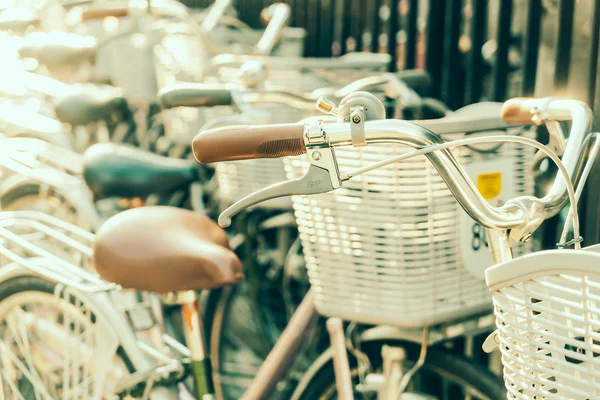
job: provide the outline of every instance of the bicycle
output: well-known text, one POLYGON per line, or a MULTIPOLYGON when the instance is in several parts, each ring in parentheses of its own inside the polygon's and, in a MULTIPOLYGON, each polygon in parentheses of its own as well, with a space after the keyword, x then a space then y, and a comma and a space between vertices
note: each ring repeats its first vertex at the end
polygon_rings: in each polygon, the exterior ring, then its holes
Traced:
POLYGON ((119 290, 99 278, 90 267, 91 243, 95 237, 88 232, 42 213, 21 211, 0 213, 1 256, 0 288, 0 396, 17 399, 30 398, 52 400, 60 398, 81 399, 114 399, 120 393, 127 392, 141 398, 172 400, 179 398, 164 388, 152 388, 154 379, 175 379, 183 373, 181 358, 185 358, 187 349, 162 333, 153 316, 156 299, 136 292, 119 290), (37 239, 53 246, 39 247, 37 239))
MULTIPOLYGON (((99 231, 95 246, 94 264, 101 275, 126 286, 163 291, 169 289, 191 289, 195 286, 214 287, 237 282, 242 278, 239 261, 224 245, 223 234, 215 225, 181 210, 141 208, 121 213, 112 219, 99 231), (158 234, 150 235, 158 226, 171 226, 172 232, 167 242, 158 234), (166 268, 178 264, 179 256, 189 261, 178 266, 186 271, 180 275, 166 268), (206 249, 207 258, 194 252, 193 247, 206 249), (189 236, 190 243, 177 240, 189 236), (146 232, 141 238, 139 232, 146 232)), ((219 221, 225 226, 233 214, 247 206, 278 195, 327 192, 340 185, 340 177, 348 179, 349 175, 341 175, 335 168, 332 148, 351 145, 353 140, 349 123, 328 124, 312 123, 221 129, 202 133, 194 141, 194 153, 201 162, 215 162, 243 158, 255 158, 319 152, 320 156, 311 157, 311 166, 305 178, 276 185, 250 196, 223 213, 219 221), (270 148, 263 145, 274 140, 278 145, 270 148)), ((540 212, 534 207, 520 207, 515 204, 541 204, 534 197, 524 196, 511 200, 502 207, 490 206, 480 195, 446 147, 453 147, 455 143, 445 144, 425 126, 405 121, 368 121, 364 126, 364 137, 354 135, 354 141, 364 139, 369 143, 404 143, 419 150, 387 160, 392 163, 414 154, 427 154, 461 205, 468 213, 485 226, 506 231, 509 227, 517 239, 527 240, 541 222, 539 218, 528 220, 526 214, 540 212)), ((311 291, 305 298, 264 364, 244 398, 261 398, 271 391, 278 380, 289 368, 289 362, 300 346, 302 335, 316 315, 315 307, 323 313, 319 292, 311 291)), ((329 356, 317 363, 305 385, 301 385, 295 397, 336 392, 343 398, 350 398, 354 392, 341 320, 334 313, 325 311, 328 317, 333 363, 329 356), (326 372, 335 369, 335 387, 326 372)), ((588 107, 574 101, 542 101, 533 104, 540 107, 543 120, 551 121, 573 118, 573 127, 563 157, 567 170, 573 173, 578 182, 581 171, 577 166, 585 161, 580 155, 581 145, 584 141, 590 116, 588 107)), ((465 384, 466 393, 483 398, 500 398, 506 395, 501 381, 494 381, 486 370, 471 366, 472 375, 457 377, 455 369, 444 372, 465 384)), ((186 336, 192 340, 191 359, 198 372, 205 372, 209 362, 202 345, 200 323, 197 317, 195 300, 190 299, 183 306, 186 336)), ((378 386, 378 392, 402 394, 416 369, 423 367, 425 372, 436 368, 425 356, 430 333, 424 329, 421 353, 412 372, 395 374, 378 386)), ((557 212, 566 202, 564 178, 558 177, 556 181, 560 189, 543 200, 551 207, 545 210, 549 214, 557 212)), ((494 140, 527 143, 542 150, 546 148, 531 139, 502 136, 489 138, 470 138, 462 143, 486 143, 494 140)), ((389 377, 393 371, 402 371, 402 355, 395 351, 395 358, 384 364, 384 376, 389 377)), ((458 127, 450 119, 432 124, 439 133, 454 132, 458 127)), ((199 392, 210 393, 210 374, 196 375, 199 392)), ((496 261, 499 253, 494 240, 503 239, 505 245, 509 235, 496 235, 494 230, 489 230, 490 244, 496 261)), ((490 123, 490 118, 475 121, 483 126, 490 123)), ((376 338, 377 326, 370 332, 376 338)), ((464 363, 454 365, 464 367, 464 363)))

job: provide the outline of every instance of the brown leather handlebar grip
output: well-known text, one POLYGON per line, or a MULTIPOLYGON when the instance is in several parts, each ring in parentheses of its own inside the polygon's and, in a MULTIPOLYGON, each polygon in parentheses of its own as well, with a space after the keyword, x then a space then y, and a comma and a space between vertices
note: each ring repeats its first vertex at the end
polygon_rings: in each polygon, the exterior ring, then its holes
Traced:
POLYGON ((216 162, 268 158, 275 158, 300 155, 306 153, 303 137, 304 124, 291 124, 244 126, 230 126, 222 128, 218 128, 202 132, 195 137, 192 144, 192 150, 197 161, 204 164, 216 162))
POLYGON ((536 121, 533 121, 534 114, 532 113, 532 109, 541 105, 544 100, 537 98, 518 97, 506 101, 501 108, 501 116, 504 121, 511 124, 528 125, 534 125, 536 121))
POLYGON ((104 9, 91 9, 83 11, 81 15, 81 20, 84 21, 99 19, 102 19, 108 17, 116 17, 114 18, 124 17, 129 15, 129 8, 106 8, 104 9))

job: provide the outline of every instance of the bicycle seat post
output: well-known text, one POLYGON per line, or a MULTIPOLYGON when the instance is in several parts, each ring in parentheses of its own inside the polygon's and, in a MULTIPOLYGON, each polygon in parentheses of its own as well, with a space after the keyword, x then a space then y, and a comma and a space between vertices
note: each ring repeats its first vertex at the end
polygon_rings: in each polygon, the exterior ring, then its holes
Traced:
POLYGON ((181 305, 181 309, 186 346, 190 349, 190 362, 191 370, 193 374, 196 393, 199 399, 206 400, 210 400, 214 398, 214 387, 212 379, 212 371, 210 358, 206 351, 206 343, 204 335, 204 330, 200 307, 195 291, 187 291, 175 292, 169 294, 169 302, 172 304, 177 304, 181 305))

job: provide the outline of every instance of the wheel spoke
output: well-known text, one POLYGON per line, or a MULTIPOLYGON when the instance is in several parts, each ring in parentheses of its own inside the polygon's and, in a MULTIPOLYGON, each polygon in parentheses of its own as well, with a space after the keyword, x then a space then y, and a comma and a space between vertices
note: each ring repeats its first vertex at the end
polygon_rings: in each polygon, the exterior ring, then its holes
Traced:
MULTIPOLYGON (((42 291, 34 289, 25 290, 2 300, 0 304, 0 400, 56 400, 87 399, 93 397, 96 379, 109 379, 110 366, 105 365, 97 370, 95 363, 97 352, 102 350, 95 345, 96 341, 97 327, 93 312, 78 295, 67 291, 42 291), (21 397, 11 392, 20 393, 21 397)), ((110 381, 106 380, 106 387, 102 389, 102 399, 115 399, 112 388, 118 377, 111 375, 110 381)), ((126 366, 115 352, 111 365, 126 370, 126 366)))
MULTIPOLYGON (((18 389, 14 384, 13 380, 9 376, 5 376, 8 374, 8 368, 6 367, 4 368, 0 368, 0 380, 3 375, 4 377, 5 378, 1 380, 6 382, 6 386, 10 389, 12 395, 17 397, 14 397, 19 400, 25 400, 18 389)), ((5 388, 3 384, 0 388, 5 388)), ((3 394, 5 389, 1 389, 3 394)), ((2 398, 4 399, 4 393, 3 395, 2 398)))
MULTIPOLYGON (((26 323, 27 313, 20 307, 16 307, 6 318, 7 325, 20 352, 25 361, 28 370, 32 376, 40 382, 43 381, 42 380, 34 364, 26 323)), ((34 387, 35 391, 36 400, 39 399, 39 395, 37 387, 33 382, 31 382, 34 387)))
POLYGON ((5 353, 5 351, 10 360, 20 371, 29 381, 36 391, 36 399, 53 400, 47 391, 43 386, 40 379, 35 377, 30 370, 24 365, 20 359, 1 342, 0 343, 0 352, 5 353))
MULTIPOLYGON (((65 347, 64 363, 63 376, 63 397, 65 400, 68 399, 69 393, 69 383, 71 379, 70 373, 71 359, 70 361, 71 351, 71 346, 69 342, 65 347)), ((68 306, 63 311, 63 324, 66 330, 71 324, 71 315, 68 311, 68 306)))

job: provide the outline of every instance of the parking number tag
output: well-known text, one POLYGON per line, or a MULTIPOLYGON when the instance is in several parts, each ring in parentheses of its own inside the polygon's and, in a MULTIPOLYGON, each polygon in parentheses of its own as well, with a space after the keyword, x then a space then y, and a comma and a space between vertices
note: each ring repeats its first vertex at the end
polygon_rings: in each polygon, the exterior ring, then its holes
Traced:
MULTIPOLYGON (((514 173, 512 165, 502 160, 480 161, 471 163, 465 166, 465 170, 485 200, 495 206, 504 204, 509 199, 515 197, 514 190, 514 173)), ((464 265, 475 277, 484 280, 484 270, 492 265, 492 260, 489 252, 485 228, 476 222, 461 209, 460 224, 460 233, 461 253, 464 265)))

